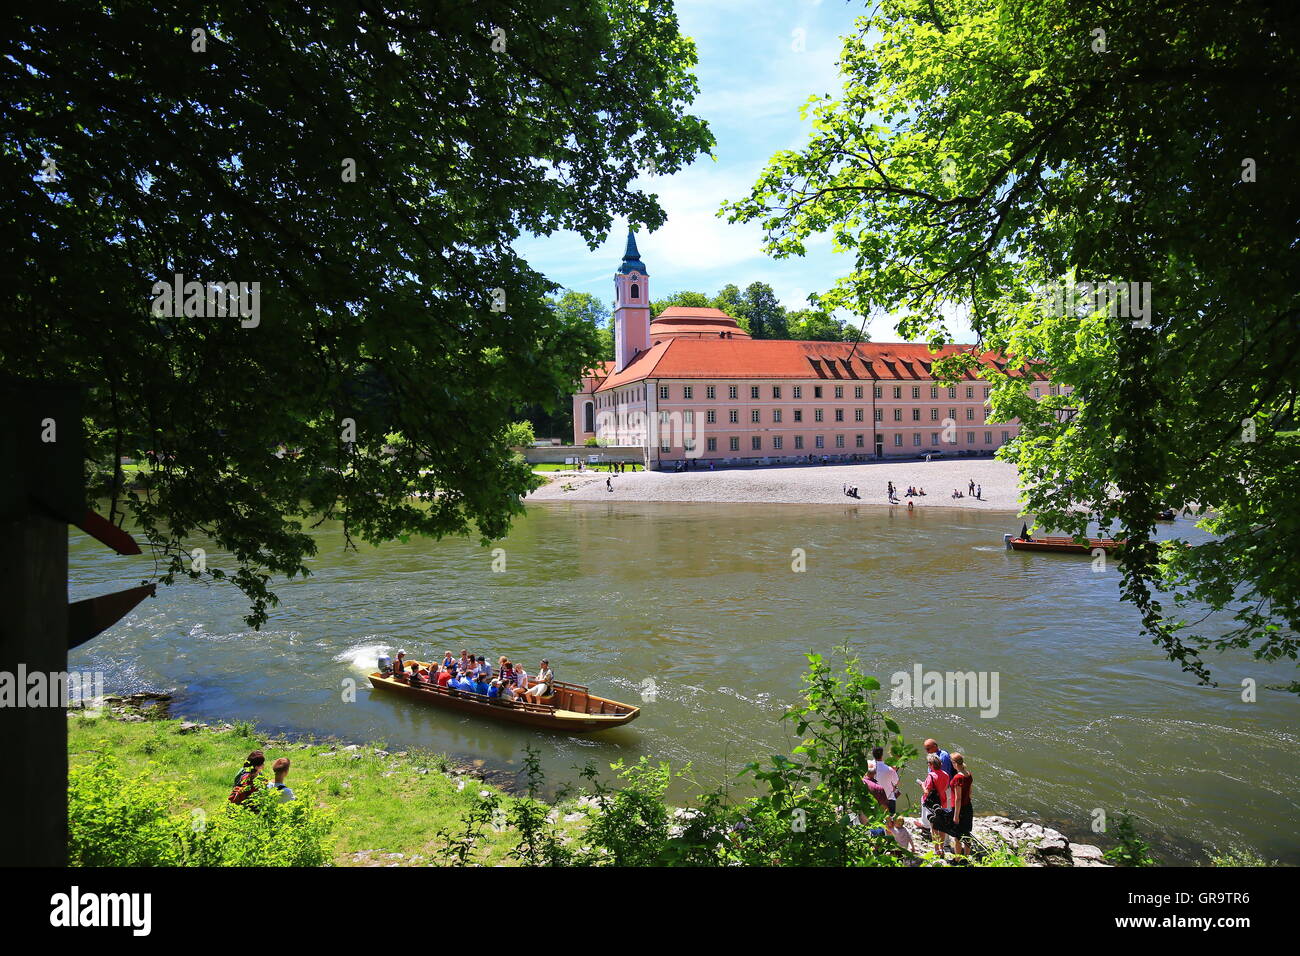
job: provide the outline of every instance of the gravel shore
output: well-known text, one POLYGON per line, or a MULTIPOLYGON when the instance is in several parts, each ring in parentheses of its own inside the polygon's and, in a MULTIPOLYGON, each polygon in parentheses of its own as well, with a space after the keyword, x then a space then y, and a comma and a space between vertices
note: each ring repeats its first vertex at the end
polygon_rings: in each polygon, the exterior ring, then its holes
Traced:
POLYGON ((1011 464, 991 459, 956 459, 930 461, 890 461, 860 464, 791 466, 677 473, 641 472, 613 475, 601 471, 545 473, 549 482, 528 497, 529 501, 561 500, 608 501, 807 503, 845 503, 844 486, 857 486, 861 504, 888 507, 886 484, 892 480, 900 496, 898 508, 913 502, 916 508, 951 508, 1018 512, 1020 504, 1016 469, 1011 464), (982 500, 967 495, 970 480, 982 486, 982 500), (910 485, 926 490, 925 497, 907 498, 904 494, 910 485), (954 489, 960 490, 967 497, 952 499, 954 489), (607 490, 606 479, 610 477, 613 491, 607 490))

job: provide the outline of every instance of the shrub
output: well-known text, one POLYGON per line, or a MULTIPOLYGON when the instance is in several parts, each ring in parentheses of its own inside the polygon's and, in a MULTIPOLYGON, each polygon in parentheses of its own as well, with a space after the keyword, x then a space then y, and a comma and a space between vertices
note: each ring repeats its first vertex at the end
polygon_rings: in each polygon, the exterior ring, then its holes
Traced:
POLYGON ((1137 832, 1132 816, 1124 812, 1115 828, 1115 837, 1119 844, 1103 852, 1103 857, 1115 866, 1136 867, 1156 866, 1158 861, 1151 855, 1150 847, 1137 832))

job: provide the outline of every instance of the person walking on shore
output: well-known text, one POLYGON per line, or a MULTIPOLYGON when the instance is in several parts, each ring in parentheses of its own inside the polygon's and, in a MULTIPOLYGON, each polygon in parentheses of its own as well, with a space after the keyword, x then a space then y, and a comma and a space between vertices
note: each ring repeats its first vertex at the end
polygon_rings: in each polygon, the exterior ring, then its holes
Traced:
POLYGON ((973 826, 973 812, 971 798, 972 776, 965 767, 964 756, 960 753, 952 753, 951 760, 956 772, 950 780, 950 804, 953 812, 953 825, 951 831, 956 855, 963 856, 970 853, 969 841, 973 826))
POLYGON ((943 823, 942 818, 947 815, 939 811, 946 811, 950 777, 943 769, 939 756, 932 753, 927 757, 928 773, 924 780, 918 780, 922 785, 922 827, 930 830, 937 849, 941 849, 944 840, 943 831, 936 824, 943 823))
POLYGON ((873 748, 872 757, 876 765, 875 778, 885 790, 888 809, 891 815, 895 814, 899 780, 898 771, 883 761, 884 747, 878 746, 873 748))
POLYGON ((973 496, 975 493, 975 483, 973 479, 969 480, 968 487, 968 493, 973 496))
POLYGON ((955 773, 949 753, 940 748, 935 739, 925 739, 923 747, 927 755, 934 755, 938 757, 941 763, 941 769, 950 777, 955 773))

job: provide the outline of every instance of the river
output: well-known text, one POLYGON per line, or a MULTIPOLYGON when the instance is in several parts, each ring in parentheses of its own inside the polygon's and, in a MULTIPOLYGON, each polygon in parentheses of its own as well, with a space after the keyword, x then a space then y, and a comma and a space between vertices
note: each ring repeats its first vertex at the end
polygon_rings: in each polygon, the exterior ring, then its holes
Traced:
MULTIPOLYGON (((1300 757, 1300 700, 1261 687, 1293 678, 1294 665, 1257 663, 1244 654, 1209 659, 1221 687, 1199 688, 1137 634, 1135 611, 1118 601, 1116 569, 1095 572, 1088 557, 1007 552, 1000 536, 1020 526, 1013 516, 934 509, 914 512, 847 506, 551 503, 531 506, 495 554, 470 540, 416 540, 345 552, 339 525, 321 526, 312 577, 276 585, 281 601, 260 633, 241 622, 247 606, 234 587, 188 581, 160 591, 128 618, 72 654, 72 668, 104 670, 108 689, 174 691, 179 713, 199 719, 251 719, 265 728, 444 751, 505 773, 516 770, 525 743, 538 747, 550 782, 573 781, 576 766, 648 757, 692 766, 706 783, 732 779, 746 761, 788 751, 793 742, 778 716, 798 695, 808 650, 829 653, 845 642, 887 689, 897 671, 977 671, 998 675, 997 715, 971 707, 896 710, 908 739, 936 738, 944 748, 965 753, 975 781, 976 811, 1026 815, 1088 840, 1096 811, 1131 810, 1164 861, 1203 862, 1209 848, 1241 845, 1289 863, 1300 863, 1297 800, 1287 769, 1300 757), (400 648, 417 657, 468 648, 493 660, 503 653, 533 669, 547 656, 559 678, 589 684, 592 692, 641 705, 638 721, 591 737, 564 737, 420 707, 371 691, 363 680, 380 648, 400 648), (1240 681, 1249 676, 1260 682, 1259 702, 1242 702, 1240 681), (360 682, 355 701, 344 700, 347 680, 360 682), (807 570, 794 571, 799 548, 807 570)), ((153 571, 149 557, 119 557, 74 533, 70 571, 73 600, 133 585, 153 571)), ((915 801, 920 763, 903 773, 915 801)))

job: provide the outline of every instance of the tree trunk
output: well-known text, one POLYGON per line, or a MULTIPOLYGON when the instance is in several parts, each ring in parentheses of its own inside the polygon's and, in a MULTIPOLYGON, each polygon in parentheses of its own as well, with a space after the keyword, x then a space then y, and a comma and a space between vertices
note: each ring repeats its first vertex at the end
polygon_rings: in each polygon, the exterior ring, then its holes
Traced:
MULTIPOLYGON (((0 784, 0 866, 65 866, 67 862, 67 716, 61 700, 46 698, 39 707, 17 706, 26 703, 26 686, 14 686, 16 699, 0 707, 0 739, 4 745, 5 778, 0 784)), ((16 682, 21 665, 27 674, 62 675, 67 671, 67 616, 68 526, 63 520, 36 511, 0 525, 0 671, 16 682)))

